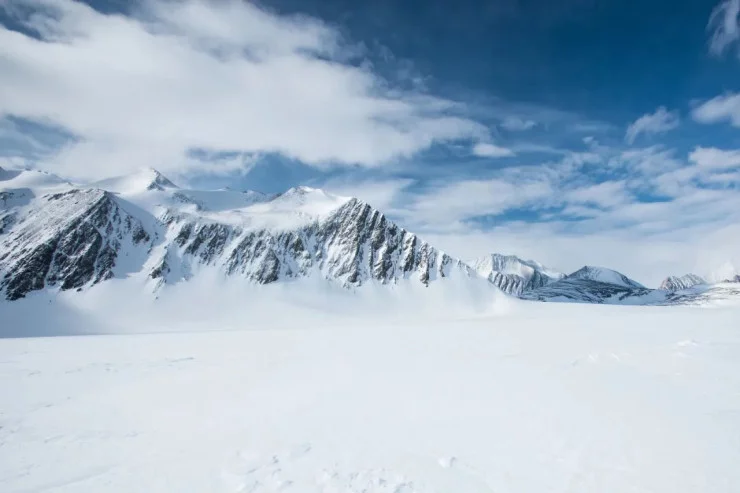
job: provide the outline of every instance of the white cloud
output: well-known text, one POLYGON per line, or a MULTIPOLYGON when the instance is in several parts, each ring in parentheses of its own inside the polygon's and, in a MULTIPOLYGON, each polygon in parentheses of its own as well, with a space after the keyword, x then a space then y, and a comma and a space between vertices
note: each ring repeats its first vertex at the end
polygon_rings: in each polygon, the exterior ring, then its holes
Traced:
POLYGON ((724 150, 712 147, 712 148, 697 147, 689 155, 689 160, 693 163, 702 168, 709 169, 727 169, 740 167, 740 150, 724 150))
POLYGON ((277 16, 247 2, 191 0, 180 2, 147 0, 135 17, 106 15, 73 0, 9 0, 0 6, 43 38, 39 39, 0 26, 0 44, 4 49, 0 64, 0 116, 11 115, 59 126, 78 137, 45 164, 58 172, 76 177, 93 178, 126 172, 144 165, 159 167, 165 172, 181 171, 195 164, 186 158, 189 149, 251 153, 276 152, 318 167, 342 165, 380 166, 397 159, 411 156, 437 142, 465 139, 486 140, 487 128, 463 116, 464 107, 451 101, 419 94, 398 91, 361 64, 345 62, 358 51, 344 43, 337 32, 314 18, 277 16))
POLYGON ((596 184, 569 190, 561 196, 567 203, 586 204, 590 204, 605 208, 612 207, 629 202, 632 198, 627 190, 625 181, 607 181, 596 184))
POLYGON ((734 127, 740 127, 740 94, 732 93, 728 93, 714 98, 703 103, 692 110, 692 116, 694 120, 700 123, 715 123, 728 120, 734 127))
POLYGON ((531 129, 537 125, 536 121, 524 119, 517 117, 509 117, 504 120, 500 125, 507 130, 514 131, 525 131, 531 129))
POLYGON ((707 28, 712 32, 709 44, 710 53, 719 56, 733 44, 740 40, 740 0, 724 0, 714 9, 710 17, 707 28))
POLYGON ((566 157, 558 162, 496 170, 493 178, 464 180, 452 183, 440 181, 433 187, 402 194, 398 200, 406 204, 398 217, 400 223, 442 248, 467 259, 495 251, 530 257, 566 271, 574 270, 585 264, 604 265, 618 269, 647 283, 657 285, 666 275, 693 271, 702 275, 728 261, 737 263, 740 258, 740 199, 735 183, 740 175, 733 172, 740 157, 732 151, 698 148, 685 159, 676 158, 674 150, 654 146, 621 152, 614 148, 598 162, 607 161, 600 171, 613 178, 599 180, 566 157), (513 210, 523 210, 539 216, 539 221, 522 221, 506 214, 513 210), (494 221, 480 222, 470 220, 482 216, 496 216, 494 221))
POLYGON ((510 149, 494 145, 494 144, 480 142, 473 146, 473 154, 477 156, 484 157, 498 158, 501 157, 510 157, 516 154, 510 149))
POLYGON ((458 181, 453 183, 441 182, 420 193, 413 194, 402 212, 404 222, 410 226, 427 227, 437 230, 455 230, 461 228, 461 221, 472 217, 499 214, 508 210, 541 201, 553 195, 553 190, 548 179, 543 176, 523 179, 502 178, 458 181))
POLYGON ((665 148, 662 146, 656 145, 643 148, 630 149, 619 152, 609 160, 609 166, 613 168, 624 168, 626 171, 634 176, 643 177, 653 177, 676 169, 684 166, 684 163, 676 158, 674 150, 665 148))
POLYGON ((634 143, 635 139, 641 134, 655 134, 667 132, 679 126, 679 117, 677 112, 673 111, 668 111, 665 107, 661 106, 653 114, 645 114, 628 126, 625 136, 625 140, 630 144, 634 143))
POLYGON ((376 178, 374 179, 353 180, 345 179, 334 179, 325 181, 319 185, 322 189, 340 196, 356 197, 373 207, 384 213, 389 213, 393 211, 394 204, 400 193, 405 189, 414 183, 414 180, 403 178, 376 178))

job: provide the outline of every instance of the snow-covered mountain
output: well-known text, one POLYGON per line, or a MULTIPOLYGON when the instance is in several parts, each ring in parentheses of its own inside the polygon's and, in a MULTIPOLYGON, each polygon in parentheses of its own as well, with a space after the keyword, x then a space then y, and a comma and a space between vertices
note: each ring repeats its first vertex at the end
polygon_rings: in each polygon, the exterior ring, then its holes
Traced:
POLYGON ((681 276, 669 276, 662 282, 659 289, 673 292, 690 288, 697 285, 706 284, 704 279, 697 275, 691 273, 681 276))
POLYGON ((644 304, 654 301, 646 298, 652 291, 617 271, 601 267, 586 266, 552 283, 522 294, 525 299, 544 301, 569 301, 593 303, 627 303, 632 302, 644 304))
POLYGON ((188 279, 205 269, 215 269, 227 276, 237 276, 262 284, 317 274, 348 287, 375 281, 385 284, 407 279, 425 284, 454 275, 477 277, 470 267, 440 251, 386 218, 382 213, 359 199, 335 196, 318 189, 299 186, 274 197, 254 192, 184 190, 154 170, 146 169, 132 175, 98 182, 89 187, 76 187, 59 180, 43 179, 37 171, 3 172, 0 253, 1 290, 10 301, 44 288, 81 289, 111 278, 130 278, 154 288, 188 279), (34 189, 19 185, 35 182, 34 189))
POLYGON ((585 280, 620 286, 625 288, 636 289, 645 288, 641 284, 614 270, 602 267, 586 266, 565 277, 571 280, 585 280))
POLYGON ((478 283, 527 300, 599 303, 668 304, 689 303, 731 295, 737 291, 733 286, 706 284, 696 275, 668 278, 660 290, 652 290, 618 272, 607 268, 586 266, 568 275, 513 255, 492 254, 467 264, 445 253, 389 220, 382 212, 356 198, 341 197, 311 187, 295 187, 275 196, 253 191, 184 189, 153 169, 146 168, 129 175, 104 180, 85 186, 74 185, 52 174, 37 171, 0 169, 0 299, 17 300, 32 292, 47 289, 82 290, 112 278, 133 282, 150 293, 209 272, 225 279, 242 279, 253 284, 268 284, 306 278, 324 279, 349 289, 372 283, 389 286, 408 282, 426 286, 452 277, 469 284, 478 283))
POLYGON ((523 260, 516 256, 494 253, 487 256, 474 260, 470 264, 479 275, 486 278, 504 292, 518 296, 524 292, 541 287, 563 278, 564 274, 548 268, 537 262, 529 260, 523 260))

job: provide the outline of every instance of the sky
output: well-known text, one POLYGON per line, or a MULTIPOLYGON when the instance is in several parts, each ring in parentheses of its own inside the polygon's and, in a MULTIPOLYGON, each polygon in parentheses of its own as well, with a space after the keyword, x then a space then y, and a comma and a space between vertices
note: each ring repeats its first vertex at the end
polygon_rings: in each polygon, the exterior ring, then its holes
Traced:
POLYGON ((648 285, 668 275, 690 272, 721 278, 740 269, 740 0, 674 2, 665 0, 509 0, 487 1, 418 1, 266 0, 252 3, 233 0, 102 0, 85 3, 71 0, 4 0, 0 8, 0 166, 43 169, 82 183, 146 168, 155 167, 181 186, 279 191, 301 184, 359 197, 452 255, 466 260, 492 252, 513 253, 569 272, 587 264, 613 267, 648 285))

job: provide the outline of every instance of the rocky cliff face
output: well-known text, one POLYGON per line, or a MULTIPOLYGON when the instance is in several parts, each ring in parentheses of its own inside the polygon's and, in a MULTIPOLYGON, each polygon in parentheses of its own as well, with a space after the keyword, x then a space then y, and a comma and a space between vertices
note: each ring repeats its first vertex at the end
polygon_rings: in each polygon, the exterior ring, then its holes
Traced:
POLYGON ((519 296, 528 291, 547 285, 564 277, 562 273, 549 269, 534 261, 523 260, 513 255, 503 255, 495 253, 471 262, 473 269, 480 275, 486 278, 504 292, 512 295, 519 296))
POLYGON ((706 281, 702 278, 694 274, 688 274, 681 276, 669 276, 662 282, 659 289, 672 292, 690 288, 691 287, 702 284, 706 284, 706 281))
POLYGON ((22 211, 6 211, 6 217, 14 217, 14 222, 8 225, 9 230, 0 240, 0 271, 2 275, 0 286, 8 300, 24 297, 28 292, 58 285, 63 290, 85 287, 113 277, 120 253, 125 248, 146 248, 151 239, 140 222, 123 210, 112 195, 102 190, 75 190, 47 195, 35 200, 29 209, 22 211))
POLYGON ((261 284, 316 274, 348 286, 360 286, 369 281, 393 283, 403 279, 412 279, 426 284, 449 275, 454 271, 470 276, 475 275, 465 264, 439 251, 413 234, 399 227, 377 210, 357 199, 351 199, 326 216, 291 229, 253 228, 214 223, 204 223, 187 216, 170 216, 164 221, 171 232, 177 231, 172 241, 165 249, 166 253, 150 274, 152 278, 164 277, 165 282, 176 282, 176 278, 168 275, 177 264, 177 272, 191 272, 194 264, 219 265, 227 275, 237 275, 261 284))
MULTIPOLYGON (((27 207, 4 207, 1 216, 0 258, 1 288, 7 299, 14 300, 40 289, 55 287, 63 290, 84 288, 114 277, 137 277, 154 282, 157 287, 186 280, 203 268, 217 268, 226 276, 238 276, 260 285, 316 274, 347 287, 356 287, 372 281, 387 284, 405 279, 426 284, 453 275, 476 276, 467 265, 445 254, 389 220, 380 212, 358 199, 339 199, 312 189, 297 189, 277 197, 264 196, 261 202, 232 210, 227 214, 207 214, 208 204, 194 208, 180 197, 190 195, 159 175, 148 181, 126 179, 126 186, 134 180, 138 188, 115 194, 105 190, 72 188, 62 192, 45 194, 34 198, 27 207), (270 224, 262 224, 254 218, 271 217, 270 224), (234 221, 234 213, 240 213, 240 221, 234 221), (149 204, 149 209, 140 208, 141 203, 149 204)), ((237 197, 241 205, 255 201, 237 197)))
POLYGON ((0 297, 15 300, 42 289, 81 290, 112 278, 127 279, 153 291, 189 279, 208 269, 220 276, 265 285, 315 275, 350 289, 372 283, 388 285, 406 281, 427 285, 452 277, 489 282, 509 294, 529 300, 653 304, 703 303, 738 293, 734 286, 704 285, 701 278, 691 275, 667 278, 660 290, 650 290, 614 270, 587 266, 567 276, 542 265, 510 255, 491 254, 468 265, 446 254, 388 219, 384 214, 358 199, 337 197, 309 187, 297 187, 277 196, 250 191, 220 190, 183 190, 154 170, 146 169, 132 175, 107 180, 80 188, 47 173, 19 170, 0 170, 0 297), (692 292, 679 291, 696 285, 692 292))

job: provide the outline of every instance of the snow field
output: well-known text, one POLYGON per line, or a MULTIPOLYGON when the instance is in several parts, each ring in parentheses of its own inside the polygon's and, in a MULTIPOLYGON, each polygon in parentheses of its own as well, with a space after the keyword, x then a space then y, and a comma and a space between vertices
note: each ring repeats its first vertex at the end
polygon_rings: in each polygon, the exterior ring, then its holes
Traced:
POLYGON ((740 488, 740 337, 737 308, 623 307, 522 303, 499 315, 441 320, 421 317, 401 323, 366 318, 358 324, 306 318, 288 326, 219 331, 204 326, 201 332, 0 339, 0 491, 7 492, 239 492, 621 492, 737 492, 740 488))

